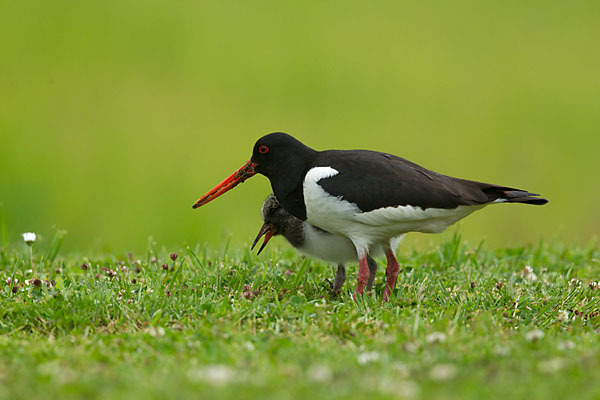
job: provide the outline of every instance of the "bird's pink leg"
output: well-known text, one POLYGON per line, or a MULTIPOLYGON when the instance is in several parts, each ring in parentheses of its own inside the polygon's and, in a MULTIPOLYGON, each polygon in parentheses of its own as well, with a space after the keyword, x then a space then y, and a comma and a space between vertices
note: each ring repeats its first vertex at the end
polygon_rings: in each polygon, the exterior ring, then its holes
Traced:
POLYGON ((384 293, 383 300, 388 303, 391 292, 394 288, 397 278, 399 271, 399 264, 392 249, 388 248, 385 252, 387 260, 386 276, 387 280, 387 284, 384 293))
POLYGON ((357 276, 357 284, 355 292, 357 294, 363 294, 364 289, 368 282, 370 271, 367 259, 367 254, 359 258, 359 270, 357 276))

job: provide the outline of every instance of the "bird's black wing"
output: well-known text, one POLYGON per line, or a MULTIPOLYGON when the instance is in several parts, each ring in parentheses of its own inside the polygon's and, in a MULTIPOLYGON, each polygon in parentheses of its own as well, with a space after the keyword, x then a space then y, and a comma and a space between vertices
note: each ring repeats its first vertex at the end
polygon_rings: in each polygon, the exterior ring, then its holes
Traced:
POLYGON ((384 207, 412 205, 425 209, 432 208, 453 209, 460 205, 480 205, 503 199, 508 202, 522 202, 534 204, 545 204, 547 200, 535 197, 535 194, 513 188, 454 178, 431 171, 407 160, 390 154, 364 150, 342 151, 333 150, 319 152, 312 165, 332 167, 337 170, 339 174, 320 180, 319 185, 327 192, 357 205, 361 211, 365 212, 384 207))

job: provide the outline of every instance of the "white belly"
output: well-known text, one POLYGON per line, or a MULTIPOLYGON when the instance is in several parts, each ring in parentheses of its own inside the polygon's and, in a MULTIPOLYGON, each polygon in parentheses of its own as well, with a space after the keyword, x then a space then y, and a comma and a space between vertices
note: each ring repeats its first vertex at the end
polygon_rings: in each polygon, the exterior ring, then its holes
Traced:
POLYGON ((305 239, 304 244, 297 249, 308 255, 328 261, 340 264, 357 260, 357 254, 356 249, 352 242, 346 237, 331 234, 317 229, 304 221, 304 229, 305 239))
MULTIPOLYGON (((302 246, 298 247, 298 250, 307 255, 327 261, 342 264, 349 262, 357 261, 357 251, 352 241, 346 237, 336 235, 320 230, 303 221, 304 228, 305 240, 302 246)), ((380 257, 385 253, 382 245, 376 244, 370 248, 369 254, 374 258, 380 257)), ((394 250, 400 243, 402 236, 392 239, 391 246, 394 250)))

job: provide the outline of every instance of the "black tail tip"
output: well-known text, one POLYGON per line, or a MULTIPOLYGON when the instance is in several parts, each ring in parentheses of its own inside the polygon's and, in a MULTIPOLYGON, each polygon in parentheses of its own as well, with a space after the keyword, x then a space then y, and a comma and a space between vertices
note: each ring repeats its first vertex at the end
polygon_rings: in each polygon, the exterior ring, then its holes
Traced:
POLYGON ((544 198, 534 198, 534 199, 527 201, 526 204, 539 205, 544 205, 548 203, 550 201, 544 198))
POLYGON ((520 197, 510 198, 506 200, 510 203, 518 203, 534 205, 544 205, 548 203, 550 201, 545 198, 530 196, 523 196, 525 197, 520 197))
POLYGON ((516 189, 510 188, 504 188, 501 193, 499 197, 501 201, 505 201, 511 203, 519 203, 535 205, 544 205, 549 202, 546 198, 540 197, 539 198, 539 194, 516 189))

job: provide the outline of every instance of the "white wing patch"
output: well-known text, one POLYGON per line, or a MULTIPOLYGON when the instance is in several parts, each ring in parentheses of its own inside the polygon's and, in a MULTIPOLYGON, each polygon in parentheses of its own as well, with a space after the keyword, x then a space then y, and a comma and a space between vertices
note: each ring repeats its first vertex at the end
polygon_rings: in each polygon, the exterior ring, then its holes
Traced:
POLYGON ((314 167, 307 172, 303 184, 303 192, 307 213, 307 222, 331 233, 347 237, 352 240, 356 247, 365 249, 366 245, 357 243, 357 236, 353 234, 354 229, 359 226, 353 221, 354 216, 361 211, 356 205, 326 192, 318 183, 321 180, 337 175, 339 172, 333 168, 329 167, 314 167))
POLYGON ((306 188, 307 184, 316 183, 322 179, 328 178, 338 174, 340 172, 331 167, 315 167, 310 169, 305 176, 304 183, 304 188, 306 188))
POLYGON ((339 229, 332 229, 331 224, 336 225, 345 220, 352 219, 356 213, 360 213, 360 209, 354 204, 342 199, 342 196, 336 197, 326 192, 318 183, 321 180, 337 175, 340 172, 330 167, 314 167, 307 172, 303 184, 303 191, 307 213, 307 222, 327 231, 334 233, 341 233, 339 229))

